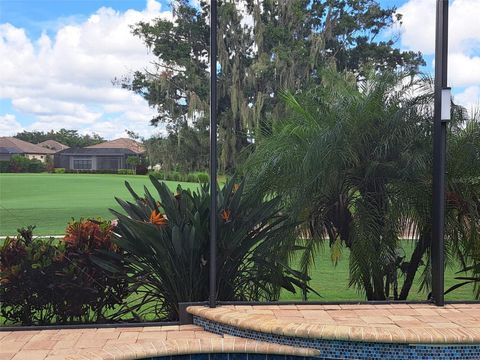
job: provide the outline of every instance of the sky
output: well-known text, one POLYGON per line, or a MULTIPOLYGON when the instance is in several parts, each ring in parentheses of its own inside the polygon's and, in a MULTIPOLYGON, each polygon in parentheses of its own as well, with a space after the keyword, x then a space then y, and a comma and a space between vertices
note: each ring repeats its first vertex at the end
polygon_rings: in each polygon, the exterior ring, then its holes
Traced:
MULTIPOLYGON (((132 36, 129 25, 159 17, 172 18, 167 0, 0 0, 0 136, 10 136, 24 130, 78 129, 80 133, 96 133, 108 139, 125 136, 127 128, 145 137, 164 132, 163 128, 154 128, 148 124, 155 112, 140 96, 112 84, 113 79, 149 67, 153 57, 138 38, 132 36)), ((480 0, 450 0, 449 71, 448 78, 454 94, 455 101, 471 109, 480 105, 480 0)), ((402 25, 398 24, 391 30, 399 39, 396 46, 404 50, 421 51, 428 65, 422 70, 432 74, 433 68, 435 13, 435 0, 380 0, 383 6, 397 6, 403 15, 402 25)))

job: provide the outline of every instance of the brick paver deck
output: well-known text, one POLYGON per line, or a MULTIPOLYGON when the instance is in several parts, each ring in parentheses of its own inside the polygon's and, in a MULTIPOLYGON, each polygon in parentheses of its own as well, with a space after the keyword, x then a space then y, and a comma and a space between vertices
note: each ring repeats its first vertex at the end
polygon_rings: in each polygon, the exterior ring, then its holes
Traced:
POLYGON ((189 307, 188 311, 195 315, 208 320, 242 329, 287 336, 293 336, 307 338, 393 343, 451 344, 480 343, 480 304, 463 304, 447 305, 441 308, 428 304, 392 304, 388 305, 272 305, 250 306, 223 306, 212 309, 199 306, 189 307))
POLYGON ((99 359, 139 359, 163 355, 178 354, 228 352, 239 352, 311 356, 318 355, 318 351, 309 349, 300 349, 227 336, 216 335, 205 331, 200 327, 192 325, 180 326, 142 327, 114 328, 17 331, 0 331, 0 360, 51 360, 70 359, 74 360, 99 359))
MULTIPOLYGON (((480 304, 464 304, 448 305, 442 308, 426 304, 393 304, 391 305, 271 305, 249 306, 221 306, 214 309, 198 306, 189 308, 190 312, 202 318, 243 329, 260 331, 281 335, 313 338, 375 342, 419 343, 432 344, 449 343, 453 344, 472 343, 480 344, 480 304)), ((318 355, 318 350, 295 348, 287 346, 244 339, 226 335, 222 336, 210 333, 195 325, 165 326, 114 328, 14 331, 0 331, 0 360, 46 360, 69 359, 75 360, 96 359, 138 359, 171 354, 230 352, 270 353, 291 355, 312 356, 318 355)))

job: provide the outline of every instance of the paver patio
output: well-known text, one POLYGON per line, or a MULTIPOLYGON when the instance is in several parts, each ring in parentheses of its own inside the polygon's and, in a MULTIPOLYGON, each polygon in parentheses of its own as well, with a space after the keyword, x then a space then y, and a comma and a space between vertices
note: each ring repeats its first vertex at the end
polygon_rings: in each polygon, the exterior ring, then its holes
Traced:
POLYGON ((16 360, 105 359, 138 359, 169 354, 207 353, 224 352, 275 353, 306 356, 317 355, 319 351, 308 349, 302 349, 286 346, 282 346, 228 336, 223 336, 210 333, 195 325, 174 326, 84 329, 41 330, 23 331, 0 331, 0 360, 16 360))
MULTIPOLYGON (((222 306, 212 309, 202 306, 188 307, 191 313, 206 319, 241 328, 285 335, 325 339, 383 342, 414 343, 480 343, 480 304, 451 304, 441 308, 426 304, 392 304, 388 305, 296 305, 222 306)), ((0 360, 115 359, 138 359, 167 354, 179 354, 225 352, 280 353, 290 355, 314 356, 319 353, 315 350, 274 344, 210 333, 195 325, 183 325, 179 326, 163 326, 116 328, 100 328, 18 331, 0 331, 0 360)))

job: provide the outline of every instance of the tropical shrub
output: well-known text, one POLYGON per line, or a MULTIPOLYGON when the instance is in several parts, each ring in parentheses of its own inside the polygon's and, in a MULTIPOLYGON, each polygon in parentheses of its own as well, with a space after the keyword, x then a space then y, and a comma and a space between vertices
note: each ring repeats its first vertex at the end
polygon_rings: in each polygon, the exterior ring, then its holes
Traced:
POLYGON ((73 221, 68 225, 65 238, 61 240, 53 239, 33 239, 33 227, 19 230, 19 236, 12 238, 7 238, 0 249, 0 293, 1 305, 0 312, 6 323, 27 325, 38 324, 88 322, 104 322, 109 312, 123 302, 128 293, 128 285, 123 278, 113 276, 91 261, 90 256, 93 252, 100 249, 116 252, 117 250, 111 239, 112 226, 109 222, 89 220, 73 221))
POLYGON ((35 159, 31 159, 27 165, 26 171, 21 171, 23 172, 34 173, 38 173, 48 171, 48 164, 35 159))
POLYGON ((137 168, 135 167, 140 164, 141 160, 138 156, 128 156, 126 160, 126 164, 130 167, 129 168, 133 169, 137 168))
POLYGON ((58 174, 61 173, 65 173, 65 168, 54 168, 53 172, 58 174))
MULTIPOLYGON (((165 184, 150 176, 151 180, 159 195, 159 201, 146 188, 144 197, 137 196, 127 181, 126 185, 133 197, 133 202, 116 199, 127 214, 112 211, 119 220, 114 230, 116 245, 126 252, 122 255, 102 252, 95 261, 116 273, 127 274, 138 295, 136 304, 130 303, 128 311, 134 310, 140 315, 154 313, 157 318, 174 319, 178 318, 179 302, 204 301, 208 299, 209 237, 210 196, 208 186, 204 185, 197 191, 189 191, 179 188, 173 195, 165 184), (115 266, 109 260, 122 262, 122 266, 115 266)), ((306 284, 309 279, 305 274, 295 271, 288 266, 288 257, 296 248, 292 231, 295 225, 279 210, 279 198, 273 197, 265 202, 255 194, 244 193, 244 182, 237 183, 232 180, 219 190, 218 201, 218 212, 217 296, 218 300, 278 300, 281 287, 295 293, 295 286, 309 291, 306 284)))
MULTIPOLYGON (((256 144, 256 149, 244 168, 250 179, 248 186, 260 195, 281 194, 288 212, 302 221, 307 249, 302 258, 302 270, 307 271, 321 242, 327 238, 333 262, 338 261, 343 246, 350 249, 350 285, 364 292, 368 300, 407 299, 418 269, 424 269, 422 276, 423 289, 428 293, 430 283, 429 250, 431 244, 432 154, 432 94, 430 81, 396 73, 372 74, 362 81, 339 74, 327 72, 322 74, 322 85, 296 94, 284 93, 283 98, 289 109, 277 122, 271 135, 256 144), (414 244, 414 252, 407 256, 401 247, 405 235, 411 237, 414 244)), ((447 261, 466 261, 479 242, 480 176, 480 122, 478 117, 469 118, 464 110, 454 106, 448 129, 448 165, 446 223, 447 261)))
POLYGON ((87 220, 81 219, 77 221, 73 220, 68 224, 63 241, 65 245, 65 251, 63 255, 64 265, 61 275, 64 279, 59 286, 66 294, 65 307, 60 309, 60 321, 67 321, 79 319, 83 322, 104 322, 107 317, 107 313, 122 303, 129 293, 128 284, 122 276, 113 275, 97 265, 91 260, 91 255, 97 251, 108 251, 119 255, 120 251, 113 241, 112 237, 114 226, 108 221, 100 220, 87 220))
POLYGON ((143 163, 136 165, 135 171, 136 175, 144 175, 148 174, 148 167, 143 163))
POLYGON ((13 155, 9 161, 1 161, 0 172, 23 173, 36 173, 43 172, 47 170, 47 166, 39 160, 35 159, 28 159, 27 157, 20 155, 13 155))
POLYGON ((17 237, 6 239, 0 249, 0 299, 1 303, 0 312, 6 323, 27 325, 36 324, 47 324, 53 322, 56 317, 56 304, 63 302, 63 296, 54 290, 58 281, 57 273, 63 268, 61 259, 64 251, 63 244, 57 242, 53 239, 33 239, 33 226, 26 229, 20 229, 17 237))
POLYGON ((10 160, 9 171, 15 173, 28 172, 30 161, 29 159, 21 155, 13 155, 10 160))

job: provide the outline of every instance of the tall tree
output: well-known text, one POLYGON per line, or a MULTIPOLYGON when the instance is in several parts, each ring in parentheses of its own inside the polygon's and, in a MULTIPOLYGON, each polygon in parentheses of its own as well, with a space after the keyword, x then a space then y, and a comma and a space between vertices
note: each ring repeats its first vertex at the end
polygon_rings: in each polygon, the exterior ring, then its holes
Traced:
MULTIPOLYGON (((351 71, 359 76, 372 66, 379 70, 401 68, 416 72, 423 61, 420 53, 404 52, 394 48, 394 39, 385 39, 385 30, 389 29, 394 21, 393 17, 401 18, 394 8, 382 8, 376 0, 301 0, 295 1, 273 0, 246 0, 242 2, 226 0, 219 2, 219 27, 218 32, 219 54, 219 108, 221 155, 221 168, 227 171, 236 167, 239 152, 252 142, 270 133, 273 122, 286 109, 276 95, 280 89, 298 90, 310 83, 318 84, 321 80, 319 70, 328 64, 336 67, 340 70, 351 71)), ((133 33, 141 39, 157 58, 155 71, 136 71, 131 78, 124 78, 119 81, 123 86, 142 95, 158 112, 151 124, 167 123, 173 133, 183 126, 196 126, 196 122, 208 115, 208 3, 202 0, 198 6, 182 0, 172 4, 174 17, 173 21, 158 19, 150 23, 141 22, 133 26, 133 33)))

